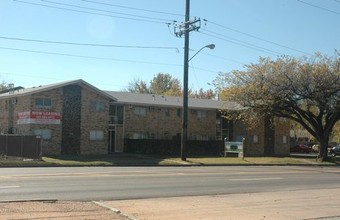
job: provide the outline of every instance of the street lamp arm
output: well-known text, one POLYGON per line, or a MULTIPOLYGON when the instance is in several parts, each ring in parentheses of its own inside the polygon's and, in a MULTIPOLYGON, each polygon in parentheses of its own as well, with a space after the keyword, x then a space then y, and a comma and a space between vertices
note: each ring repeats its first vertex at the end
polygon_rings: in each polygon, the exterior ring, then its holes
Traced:
POLYGON ((207 45, 199 49, 188 61, 189 62, 201 51, 205 48, 214 49, 215 48, 215 44, 211 44, 207 45))

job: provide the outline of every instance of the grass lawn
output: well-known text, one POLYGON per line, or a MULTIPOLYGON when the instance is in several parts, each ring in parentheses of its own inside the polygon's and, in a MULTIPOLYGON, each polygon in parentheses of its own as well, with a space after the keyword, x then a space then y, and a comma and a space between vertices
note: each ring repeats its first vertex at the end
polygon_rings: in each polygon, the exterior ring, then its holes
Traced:
MULTIPOLYGON (((18 167, 41 166, 179 166, 202 165, 335 165, 336 163, 325 162, 323 163, 318 162, 315 158, 280 157, 245 157, 244 159, 235 157, 188 157, 186 162, 177 157, 164 157, 129 154, 119 153, 121 154, 103 155, 61 155, 45 156, 40 160, 35 160, 11 157, 0 156, 0 167, 18 167)), ((339 157, 335 162, 339 163, 339 157)))

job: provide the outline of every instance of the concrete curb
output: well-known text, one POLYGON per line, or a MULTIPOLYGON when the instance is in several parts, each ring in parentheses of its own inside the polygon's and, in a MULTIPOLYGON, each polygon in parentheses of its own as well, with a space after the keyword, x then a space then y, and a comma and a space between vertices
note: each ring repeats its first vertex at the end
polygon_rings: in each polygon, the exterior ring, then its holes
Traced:
POLYGON ((115 208, 108 206, 101 201, 102 202, 96 201, 91 201, 95 204, 102 207, 107 209, 115 213, 122 215, 124 217, 128 218, 130 220, 138 220, 137 218, 131 215, 129 215, 121 213, 121 211, 115 208))

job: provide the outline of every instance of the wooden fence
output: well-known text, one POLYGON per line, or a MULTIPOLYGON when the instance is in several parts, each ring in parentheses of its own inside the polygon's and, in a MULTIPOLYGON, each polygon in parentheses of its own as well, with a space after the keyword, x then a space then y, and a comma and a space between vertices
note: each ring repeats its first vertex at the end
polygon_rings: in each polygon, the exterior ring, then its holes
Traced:
POLYGON ((30 135, 19 135, 8 134, 4 135, 0 135, 0 155, 3 155, 19 157, 36 159, 40 159, 42 155, 42 139, 40 136, 30 135))

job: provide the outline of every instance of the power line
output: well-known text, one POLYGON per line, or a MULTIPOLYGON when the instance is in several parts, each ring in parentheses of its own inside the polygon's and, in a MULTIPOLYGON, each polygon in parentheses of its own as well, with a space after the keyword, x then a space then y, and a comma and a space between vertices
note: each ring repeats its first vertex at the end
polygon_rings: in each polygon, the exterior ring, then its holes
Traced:
POLYGON ((129 60, 112 58, 102 57, 88 56, 72 54, 63 53, 51 52, 45 51, 31 50, 16 48, 4 47, 0 47, 0 49, 16 51, 26 52, 43 54, 54 55, 72 57, 85 58, 90 59, 105 60, 121 62, 135 63, 146 64, 156 65, 175 66, 183 66, 179 64, 160 63, 144 61, 133 60, 129 60))
POLYGON ((105 10, 92 8, 86 7, 70 4, 62 3, 46 0, 40 0, 47 3, 49 3, 59 5, 73 7, 83 9, 97 11, 108 13, 115 14, 123 15, 133 17, 145 19, 156 20, 158 21, 159 20, 170 22, 171 22, 171 20, 158 18, 151 17, 145 16, 136 15, 132 14, 117 12, 105 10))
POLYGON ((209 33, 229 39, 233 41, 238 42, 242 44, 246 44, 243 46, 247 45, 253 48, 259 48, 259 49, 267 51, 278 54, 278 55, 282 54, 282 53, 269 49, 268 49, 264 47, 258 46, 254 44, 249 43, 245 41, 239 40, 235 38, 234 38, 221 34, 211 31, 207 30, 205 30, 209 33))
POLYGON ((218 36, 215 35, 202 32, 198 32, 200 33, 218 39, 235 44, 251 49, 258 51, 267 53, 275 56, 280 55, 282 54, 274 51, 272 53, 271 50, 263 48, 262 50, 260 47, 254 45, 254 46, 249 45, 242 43, 231 40, 226 39, 226 36, 218 34, 218 36))
POLYGON ((92 12, 84 11, 73 9, 61 7, 54 6, 42 4, 29 2, 24 1, 20 0, 12 0, 21 3, 30 5, 39 6, 56 9, 75 12, 87 14, 98 15, 103 16, 116 18, 130 20, 144 22, 155 23, 162 24, 166 24, 168 25, 169 23, 162 22, 153 20, 141 19, 127 17, 110 15, 106 14, 92 12))
POLYGON ((200 52, 203 54, 216 58, 223 60, 225 60, 231 62, 237 63, 242 65, 246 65, 245 63, 232 59, 219 56, 211 54, 204 52, 200 52))
MULTIPOLYGON (((3 71, 0 70, 0 74, 13 75, 24 77, 33 78, 43 79, 58 80, 64 81, 69 79, 62 78, 58 78, 46 77, 46 74, 42 75, 31 74, 23 73, 18 73, 3 71)), ((99 82, 94 82, 94 84, 101 85, 111 86, 116 87, 122 87, 120 88, 126 87, 126 85, 122 85, 114 84, 99 82)), ((50 73, 49 75, 51 75, 50 73)))
POLYGON ((260 40, 264 42, 266 42, 284 48, 301 53, 308 55, 312 55, 311 54, 294 48, 281 44, 268 40, 265 39, 248 33, 232 28, 226 26, 210 21, 206 19, 202 19, 206 22, 222 28, 233 31, 234 32, 242 34, 246 36, 251 37, 255 39, 260 40))
POLYGON ((53 41, 36 39, 18 38, 14 37, 10 37, 0 36, 0 39, 11 40, 19 41, 34 42, 41 43, 58 44, 71 45, 80 46, 84 46, 103 47, 109 47, 122 48, 141 49, 173 49, 178 51, 179 49, 176 47, 172 47, 152 46, 145 46, 125 45, 118 45, 106 44, 102 44, 82 43, 71 42, 57 41, 53 41))
POLYGON ((326 8, 318 6, 319 5, 315 5, 301 0, 296 0, 299 2, 310 6, 313 7, 326 11, 339 15, 340 15, 340 13, 326 8))
POLYGON ((91 3, 95 4, 104 5, 108 6, 121 8, 134 10, 148 12, 160 14, 171 15, 184 17, 184 15, 183 14, 179 14, 166 12, 152 10, 146 9, 137 8, 133 7, 125 6, 114 4, 104 3, 95 1, 87 0, 82 0, 82 1, 91 3))
MULTIPOLYGON (((155 65, 172 66, 182 67, 182 65, 180 64, 163 63, 155 62, 144 61, 136 60, 131 60, 121 59, 102 57, 88 56, 72 54, 63 53, 51 52, 45 51, 31 50, 16 48, 4 47, 0 47, 0 49, 7 50, 17 51, 33 53, 44 54, 62 56, 71 57, 84 58, 89 59, 104 60, 120 62, 134 63, 145 64, 155 65)), ((196 69, 201 70, 207 72, 216 73, 216 71, 209 70, 202 68, 196 67, 196 69)))

